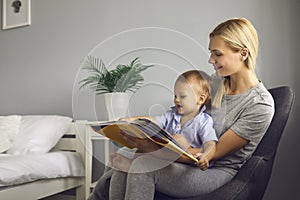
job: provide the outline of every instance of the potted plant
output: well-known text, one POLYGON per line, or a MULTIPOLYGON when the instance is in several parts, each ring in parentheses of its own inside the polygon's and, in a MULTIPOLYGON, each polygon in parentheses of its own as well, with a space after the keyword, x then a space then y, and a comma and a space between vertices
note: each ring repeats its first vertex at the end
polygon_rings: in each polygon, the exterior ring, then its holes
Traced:
POLYGON ((121 117, 125 116, 129 102, 129 92, 133 93, 141 87, 144 80, 141 74, 142 72, 154 65, 145 65, 141 64, 138 57, 132 60, 129 65, 121 64, 117 65, 115 69, 109 70, 106 67, 103 61, 99 58, 91 56, 87 56, 82 65, 82 70, 86 70, 91 74, 79 82, 80 86, 80 89, 87 87, 94 91, 96 95, 104 95, 106 103, 106 107, 108 112, 109 120, 115 120, 121 117))

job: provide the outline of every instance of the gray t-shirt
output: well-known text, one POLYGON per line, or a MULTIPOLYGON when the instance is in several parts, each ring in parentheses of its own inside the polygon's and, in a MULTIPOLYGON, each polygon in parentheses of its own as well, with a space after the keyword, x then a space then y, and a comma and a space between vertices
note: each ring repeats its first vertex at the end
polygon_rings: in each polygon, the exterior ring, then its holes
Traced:
POLYGON ((214 127, 218 136, 221 136, 226 130, 230 129, 240 136, 250 141, 245 147, 244 147, 214 162, 214 167, 224 167, 234 169, 238 169, 244 164, 246 160, 250 158, 269 126, 274 114, 274 101, 271 95, 261 82, 258 85, 240 94, 234 95, 224 95, 221 108, 211 110, 211 115, 214 121, 214 127))

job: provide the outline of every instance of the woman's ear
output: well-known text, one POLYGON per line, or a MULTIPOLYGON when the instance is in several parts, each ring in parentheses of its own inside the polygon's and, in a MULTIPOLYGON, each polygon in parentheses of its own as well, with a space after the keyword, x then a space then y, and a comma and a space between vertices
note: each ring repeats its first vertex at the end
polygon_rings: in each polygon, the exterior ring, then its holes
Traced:
POLYGON ((247 48, 243 48, 240 53, 241 55, 241 59, 244 61, 247 59, 249 52, 247 48))

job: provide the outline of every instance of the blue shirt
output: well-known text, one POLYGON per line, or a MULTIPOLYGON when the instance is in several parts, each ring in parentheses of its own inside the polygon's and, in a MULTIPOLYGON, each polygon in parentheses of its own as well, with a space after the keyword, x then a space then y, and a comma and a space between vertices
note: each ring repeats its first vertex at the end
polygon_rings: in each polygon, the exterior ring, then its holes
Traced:
POLYGON ((160 127, 164 129, 172 135, 177 134, 182 134, 189 143, 191 147, 196 148, 201 148, 203 144, 208 141, 218 141, 215 131, 213 127, 213 121, 211 117, 203 111, 207 108, 205 106, 200 110, 199 114, 190 120, 182 127, 180 123, 182 115, 178 114, 175 106, 168 111, 164 115, 153 117, 156 119, 157 123, 160 127))

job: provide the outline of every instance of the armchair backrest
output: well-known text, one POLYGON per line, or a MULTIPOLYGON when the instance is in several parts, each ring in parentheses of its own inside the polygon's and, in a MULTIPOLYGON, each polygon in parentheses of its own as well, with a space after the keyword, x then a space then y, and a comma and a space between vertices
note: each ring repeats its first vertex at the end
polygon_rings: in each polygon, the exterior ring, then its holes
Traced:
POLYGON ((294 94, 290 87, 286 86, 281 86, 283 87, 280 87, 269 89, 269 91, 273 97, 275 104, 275 113, 271 123, 267 131, 258 146, 255 152, 254 151, 254 155, 263 157, 268 160, 274 157, 276 153, 278 145, 287 122, 294 98, 294 94))
POLYGON ((232 180, 220 188, 206 195, 204 199, 209 200, 219 199, 226 200, 251 200, 253 199, 258 200, 262 199, 266 190, 272 171, 274 158, 282 135, 288 119, 294 99, 294 94, 291 88, 286 86, 269 89, 269 91, 273 97, 275 105, 275 112, 271 123, 268 129, 251 158, 247 161, 232 180))
MULTIPOLYGON (((294 99, 294 94, 291 88, 287 86, 283 86, 270 89, 269 90, 274 99, 275 105, 275 112, 271 123, 268 129, 251 158, 244 164, 233 179, 221 187, 210 193, 202 196, 191 198, 185 198, 191 200, 201 199, 210 200, 253 200, 251 199, 259 200, 263 198, 266 189, 272 172, 274 158, 276 154, 277 148, 287 122, 292 106, 294 99)), ((157 199, 173 199, 161 193, 157 192, 157 199)))

